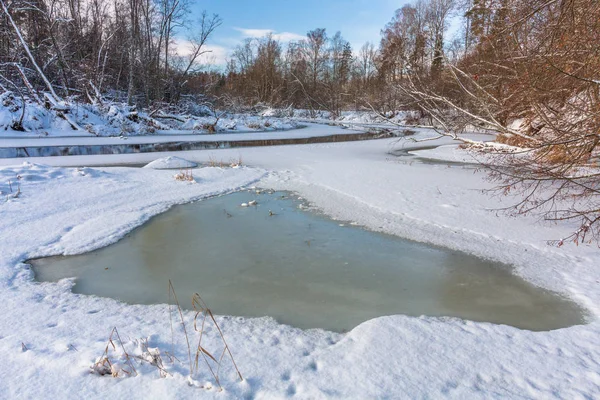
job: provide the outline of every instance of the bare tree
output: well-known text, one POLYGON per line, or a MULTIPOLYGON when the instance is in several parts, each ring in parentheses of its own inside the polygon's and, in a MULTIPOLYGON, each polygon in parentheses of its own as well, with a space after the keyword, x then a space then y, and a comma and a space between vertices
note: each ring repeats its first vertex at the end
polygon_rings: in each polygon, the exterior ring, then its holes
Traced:
POLYGON ((206 11, 204 11, 198 21, 199 27, 197 31, 191 36, 189 41, 191 46, 191 50, 187 58, 185 67, 176 76, 174 99, 175 103, 179 100, 182 88, 185 83, 188 76, 193 70, 200 57, 213 51, 206 48, 206 45, 208 40, 216 29, 222 24, 222 19, 216 14, 209 16, 206 11))
POLYGON ((600 4, 591 0, 540 1, 532 0, 516 2, 502 0, 494 10, 487 29, 474 51, 457 64, 446 67, 444 73, 450 89, 445 93, 415 76, 397 87, 431 116, 440 128, 440 135, 450 136, 480 150, 484 155, 501 192, 521 192, 521 201, 511 210, 519 214, 536 212, 551 220, 579 220, 579 227, 570 236, 553 242, 560 245, 569 239, 578 242, 600 239, 600 173, 597 168, 600 151, 600 81, 596 76, 600 66, 600 49, 590 44, 597 40, 600 27, 600 4), (506 145, 476 143, 465 138, 461 133, 474 127, 496 134, 496 142, 506 145))
POLYGON ((310 86, 312 93, 315 93, 317 89, 317 83, 324 72, 326 63, 328 59, 327 42, 327 34, 325 29, 315 29, 307 33, 307 37, 303 43, 303 47, 302 47, 310 73, 310 86))
POLYGON ((456 4, 456 0, 430 0, 427 9, 427 19, 430 33, 432 52, 431 72, 434 76, 440 73, 443 64, 444 54, 444 35, 446 30, 449 17, 456 4))
POLYGON ((39 75, 39 76, 44 82, 54 101, 57 102, 62 99, 56 94, 52 85, 36 61, 30 49, 19 28, 15 22, 5 3, 5 0, 0 0, 0 6, 14 30, 18 38, 20 43, 25 51, 27 56, 39 75))

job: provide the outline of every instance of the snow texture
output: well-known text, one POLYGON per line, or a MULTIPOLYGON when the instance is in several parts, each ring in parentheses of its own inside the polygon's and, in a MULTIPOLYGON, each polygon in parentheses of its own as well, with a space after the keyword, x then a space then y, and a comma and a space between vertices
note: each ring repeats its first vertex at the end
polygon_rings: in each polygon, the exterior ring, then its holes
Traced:
MULTIPOLYGON (((532 217, 510 218, 496 211, 515 199, 490 197, 480 190, 489 188, 482 172, 460 166, 419 164, 389 153, 400 147, 412 149, 423 144, 389 140, 362 142, 208 151, 183 152, 176 155, 195 162, 241 157, 248 166, 235 169, 207 168, 194 171, 195 184, 175 181, 170 171, 127 168, 60 168, 31 164, 0 168, 0 191, 9 192, 8 180, 20 182, 21 196, 0 202, 0 300, 4 308, 0 316, 0 398, 292 398, 570 398, 596 398, 600 396, 600 255, 596 245, 549 247, 544 241, 564 236, 574 226, 543 223, 532 217), (391 316, 367 321, 345 335, 318 330, 304 331, 279 324, 270 318, 217 317, 245 380, 239 383, 229 367, 223 373, 221 393, 204 368, 189 378, 187 348, 180 327, 176 328, 173 351, 167 307, 126 305, 113 300, 72 294, 72 279, 55 283, 35 283, 30 268, 22 261, 34 257, 85 252, 111 244, 168 207, 251 185, 294 191, 330 216, 384 232, 464 251, 514 265, 515 273, 540 286, 569 296, 589 311, 589 324, 550 332, 528 332, 511 327, 446 318, 391 316), (129 354, 147 359, 161 353, 164 362, 171 353, 174 362, 166 362, 167 377, 161 378, 160 370, 136 358, 137 376, 113 378, 90 373, 90 367, 103 353, 113 327, 117 327, 129 354)), ((171 155, 162 153, 49 159, 53 163, 147 162, 171 155)), ((206 333, 207 347, 218 344, 215 330, 206 333)), ((417 137, 428 137, 427 131, 419 131, 417 137)), ((191 322, 193 313, 185 313, 186 321, 191 322)), ((127 368, 122 359, 115 368, 127 368)))

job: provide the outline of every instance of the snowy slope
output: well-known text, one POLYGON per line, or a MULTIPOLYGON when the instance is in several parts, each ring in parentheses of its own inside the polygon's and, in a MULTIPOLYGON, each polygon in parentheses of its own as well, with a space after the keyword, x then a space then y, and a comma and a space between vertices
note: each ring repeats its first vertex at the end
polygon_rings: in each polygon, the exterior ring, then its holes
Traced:
POLYGON ((192 115, 168 115, 140 110, 122 103, 91 104, 74 102, 70 104, 66 113, 59 113, 33 101, 24 101, 12 92, 5 92, 0 95, 0 137, 95 137, 152 135, 156 133, 167 134, 204 134, 226 132, 244 133, 262 131, 277 131, 295 128, 298 124, 287 119, 220 112, 202 116, 192 115))

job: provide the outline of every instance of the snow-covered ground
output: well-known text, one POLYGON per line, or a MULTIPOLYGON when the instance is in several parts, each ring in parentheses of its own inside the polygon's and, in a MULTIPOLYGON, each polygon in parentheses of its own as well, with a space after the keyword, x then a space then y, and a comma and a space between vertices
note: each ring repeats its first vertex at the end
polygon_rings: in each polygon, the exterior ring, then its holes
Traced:
POLYGON ((44 105, 31 101, 25 101, 11 92, 5 92, 0 95, 0 137, 14 137, 18 138, 29 137, 102 137, 152 135, 156 134, 167 135, 189 135, 210 134, 227 132, 244 133, 263 131, 278 131, 296 128, 299 124, 288 119, 244 114, 232 114, 209 109, 205 107, 196 115, 184 114, 171 115, 159 112, 153 113, 146 110, 139 110, 121 103, 90 104, 74 102, 65 107, 69 111, 63 112, 47 109, 44 105))
POLYGON ((409 153, 425 159, 444 161, 455 163, 476 163, 481 162, 482 157, 481 154, 461 149, 459 145, 454 144, 452 145, 445 145, 430 149, 426 149, 410 151, 409 153))
POLYGON ((416 120, 417 112, 397 111, 383 116, 375 112, 366 110, 360 111, 342 111, 337 117, 328 111, 318 110, 296 109, 280 109, 268 108, 259 114, 264 117, 276 117, 300 120, 327 122, 334 122, 356 124, 377 124, 393 122, 394 123, 404 123, 408 120, 416 120))
MULTIPOLYGON (((246 167, 230 169, 206 168, 194 170, 195 183, 174 181, 173 171, 127 168, 58 168, 27 164, 0 168, 0 188, 6 197, 17 181, 22 193, 0 204, 0 301, 4 308, 0 316, 0 398, 200 398, 461 398, 594 398, 600 396, 600 255, 596 245, 549 247, 545 241, 566 236, 574 226, 539 222, 533 217, 511 218, 494 211, 515 199, 490 197, 480 191, 488 187, 484 173, 465 168, 407 162, 388 153, 398 147, 413 148, 432 144, 384 140, 363 142, 207 151, 35 159, 36 163, 83 165, 127 163, 140 164, 171 155, 194 161, 242 159, 246 167), (515 265, 515 273, 540 286, 560 292, 578 302, 589 314, 589 324, 550 332, 535 333, 510 327, 443 318, 392 316, 367 321, 345 335, 316 330, 305 331, 281 325, 269 318, 218 317, 225 335, 245 380, 239 383, 229 367, 222 379, 224 391, 197 387, 213 381, 208 371, 201 369, 190 381, 187 376, 187 348, 180 328, 176 328, 173 364, 165 363, 169 376, 161 379, 158 369, 139 365, 137 377, 111 378, 90 374, 90 365, 103 353, 112 327, 117 327, 126 347, 140 353, 139 339, 147 338, 149 347, 158 347, 166 360, 171 348, 171 330, 166 306, 131 306, 107 299, 71 294, 69 280, 54 284, 33 282, 31 271, 22 261, 32 257, 85 252, 114 242, 150 218, 174 205, 250 185, 294 191, 334 218, 350 220, 376 230, 460 250, 515 265)), ((218 344, 214 330, 206 334, 207 346, 218 344)))
POLYGON ((283 131, 232 133, 220 133, 207 135, 174 134, 146 135, 123 137, 116 136, 110 137, 21 137, 0 137, 0 148, 10 148, 50 146, 70 146, 103 145, 138 144, 175 142, 180 141, 193 142, 233 141, 256 140, 295 139, 326 136, 340 134, 359 134, 365 132, 331 126, 309 123, 303 128, 283 131))

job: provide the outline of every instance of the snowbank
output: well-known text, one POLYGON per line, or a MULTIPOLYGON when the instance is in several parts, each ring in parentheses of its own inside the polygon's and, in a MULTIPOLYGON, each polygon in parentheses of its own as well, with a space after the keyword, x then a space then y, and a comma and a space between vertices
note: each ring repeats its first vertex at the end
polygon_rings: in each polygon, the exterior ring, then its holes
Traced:
POLYGON ((295 121, 259 116, 255 116, 240 114, 228 114, 218 118, 212 117, 190 117, 182 125, 173 125, 172 128, 176 130, 204 131, 209 133, 236 132, 275 131, 278 130, 287 130, 299 127, 295 121))
POLYGON ((289 108, 285 109, 267 108, 259 114, 264 117, 288 118, 302 120, 326 121, 328 120, 343 123, 368 125, 377 124, 390 124, 390 122, 400 124, 412 123, 418 120, 417 113, 408 111, 400 111, 390 112, 385 115, 385 118, 378 114, 372 111, 342 111, 338 117, 328 111, 320 110, 294 109, 289 108))
POLYGON ((292 129, 298 126, 297 122, 278 118, 216 112, 212 115, 173 115, 161 113, 153 113, 120 103, 91 104, 72 102, 67 112, 61 113, 48 109, 42 104, 22 99, 11 92, 5 92, 0 95, 0 137, 24 137, 83 136, 129 136, 161 134, 211 134, 217 132, 244 132, 271 131, 292 129), (66 117, 80 128, 75 129, 66 117))
POLYGON ((167 169, 175 169, 190 168, 194 168, 198 166, 198 164, 178 157, 172 156, 160 158, 149 163, 142 168, 158 169, 156 170, 167 169))
POLYGON ((123 136, 153 134, 158 130, 170 129, 169 127, 157 120, 150 118, 147 114, 127 105, 113 103, 104 105, 79 103, 75 102, 65 108, 69 111, 59 112, 47 108, 43 105, 30 101, 24 101, 10 92, 6 92, 0 96, 0 136, 35 137, 62 136, 123 136), (17 124, 22 119, 21 129, 16 129, 17 124))

